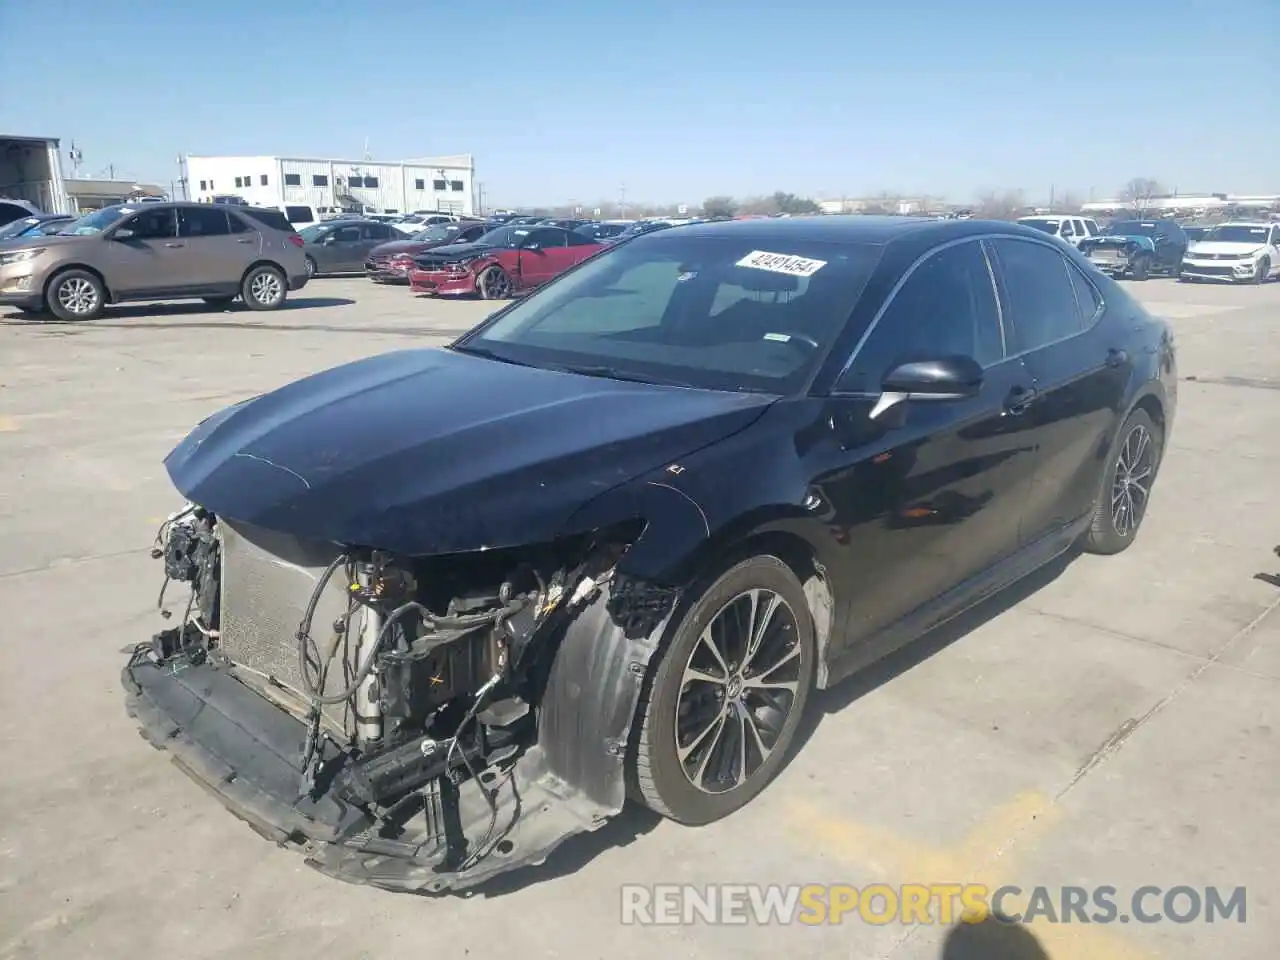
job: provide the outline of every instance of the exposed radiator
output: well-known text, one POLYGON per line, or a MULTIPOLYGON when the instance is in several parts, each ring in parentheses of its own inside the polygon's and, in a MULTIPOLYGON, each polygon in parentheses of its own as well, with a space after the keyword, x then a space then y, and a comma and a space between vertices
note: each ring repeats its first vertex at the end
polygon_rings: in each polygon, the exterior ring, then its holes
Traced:
MULTIPOLYGON (((232 662, 272 677, 296 691, 304 692, 298 664, 296 633, 311 596, 326 567, 340 552, 334 544, 306 540, 219 518, 222 539, 220 649, 232 662)), ((333 575, 320 599, 312 620, 311 635, 322 657, 334 637, 333 623, 347 612, 346 581, 341 568, 333 575)), ((329 668, 324 693, 339 694, 352 680, 361 617, 353 617, 351 635, 343 640, 329 668)), ((348 705, 325 706, 324 714, 342 729, 352 731, 353 723, 348 705)), ((313 683, 319 674, 311 672, 313 683)))

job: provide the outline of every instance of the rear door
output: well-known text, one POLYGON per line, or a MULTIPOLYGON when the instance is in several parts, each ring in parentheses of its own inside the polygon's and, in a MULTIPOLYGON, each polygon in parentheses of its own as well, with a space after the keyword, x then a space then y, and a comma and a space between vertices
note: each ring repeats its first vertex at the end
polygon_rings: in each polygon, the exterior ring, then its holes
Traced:
POLYGON ((1021 540, 1027 544, 1081 517, 1093 507, 1103 463, 1134 361, 1123 351, 1123 323, 1100 324, 1105 308, 1100 292, 1070 257, 1048 245, 1019 237, 988 240, 996 265, 1004 317, 1012 351, 1022 356, 1034 379, 1035 397, 1025 414, 1036 443, 1036 470, 1025 508, 1021 540))
POLYGON ((359 253, 361 241, 361 228, 359 224, 336 226, 318 247, 315 255, 322 272, 342 272, 353 271, 363 264, 363 259, 359 253))
POLYGON ((178 207, 178 238, 184 244, 183 251, 190 260, 192 283, 202 289, 236 288, 248 264, 246 254, 251 246, 237 242, 240 238, 232 233, 228 213, 224 206, 206 205, 178 207))
POLYGON ((402 239, 401 234, 388 224, 374 222, 362 224, 361 229, 361 238, 357 250, 359 255, 357 260, 350 270, 364 270, 366 259, 375 247, 392 240, 402 239))
POLYGON ((594 254, 601 245, 593 238, 572 230, 567 232, 568 253, 571 266, 581 262, 594 254))
POLYGON ((173 207, 166 206, 153 209, 144 209, 128 217, 112 231, 104 252, 107 285, 118 298, 143 299, 149 296, 167 295, 193 286, 198 267, 186 253, 184 246, 177 236, 176 212, 173 207))

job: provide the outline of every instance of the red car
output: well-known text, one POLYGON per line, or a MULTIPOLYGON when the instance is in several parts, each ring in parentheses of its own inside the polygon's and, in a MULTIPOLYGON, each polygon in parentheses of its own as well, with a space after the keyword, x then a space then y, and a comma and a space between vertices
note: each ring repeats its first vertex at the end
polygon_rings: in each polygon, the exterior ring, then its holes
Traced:
POLYGON ((473 242, 492 229, 492 225, 482 221, 463 221, 435 224, 427 227, 408 238, 384 243, 372 249, 366 259, 365 268, 366 276, 375 282, 386 283, 406 283, 410 272, 415 266, 413 257, 427 250, 447 245, 473 242))
POLYGON ((507 226, 495 229, 475 243, 442 246, 415 256, 416 268, 409 273, 410 291, 420 294, 443 295, 478 295, 484 299, 505 299, 548 282, 607 246, 587 237, 559 227, 529 226, 507 226))

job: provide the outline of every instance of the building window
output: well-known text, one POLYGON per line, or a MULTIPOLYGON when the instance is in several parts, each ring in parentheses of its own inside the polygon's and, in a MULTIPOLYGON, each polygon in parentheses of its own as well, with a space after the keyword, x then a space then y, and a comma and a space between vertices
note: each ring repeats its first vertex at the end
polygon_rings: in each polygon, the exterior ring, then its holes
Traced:
MULTIPOLYGON (((301 178, 299 174, 293 173, 286 173, 284 176, 284 184, 287 186, 300 186, 301 182, 301 178)), ((264 184, 266 179, 264 176, 264 184)))
POLYGON ((244 187, 250 187, 252 184, 252 179, 251 175, 247 175, 243 177, 244 187))
POLYGON ((379 185, 379 181, 378 177, 368 176, 363 177, 363 186, 367 188, 377 188, 379 185))
POLYGON ((438 191, 444 191, 447 187, 446 181, 442 179, 433 180, 433 190, 438 191))
POLYGON ((415 180, 415 189, 420 191, 425 189, 425 180, 420 178, 415 180))
POLYGON ((328 175, 313 175, 312 180, 314 187, 324 187, 328 186, 328 175))
POLYGON ((199 183, 199 190, 204 191, 207 189, 205 180, 201 180, 199 183))
POLYGON ((240 188, 242 185, 242 177, 236 177, 234 181, 235 187, 240 188))
POLYGON ((450 189, 454 192, 462 192, 464 186, 462 180, 452 180, 450 183, 450 189))
POLYGON ((269 181, 268 180, 268 175, 260 175, 260 186, 267 186, 269 181))

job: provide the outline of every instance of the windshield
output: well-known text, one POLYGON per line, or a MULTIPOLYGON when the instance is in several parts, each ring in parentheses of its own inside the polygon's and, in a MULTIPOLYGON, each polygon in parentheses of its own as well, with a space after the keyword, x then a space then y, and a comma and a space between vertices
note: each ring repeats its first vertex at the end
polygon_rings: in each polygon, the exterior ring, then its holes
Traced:
POLYGON ((1121 221, 1109 225, 1103 232, 1108 235, 1119 236, 1155 236, 1157 228, 1155 222, 1121 221))
POLYGON ((456 235, 461 228, 459 224, 435 224, 420 231, 412 236, 413 241, 428 242, 436 242, 446 240, 456 235))
POLYGON ((1259 244, 1266 244, 1268 228, 1264 226, 1232 225, 1222 225, 1214 228, 1200 239, 1209 242, 1225 242, 1259 244))
POLYGON ((299 230, 299 235, 306 243, 312 243, 318 240, 332 229, 328 224, 315 224, 299 230))
POLYGON ((0 227, 0 239, 12 239, 21 236, 33 228, 38 226, 42 221, 37 218, 22 218, 0 227))
POLYGON ((522 227, 502 226, 485 233, 474 242, 496 247, 515 248, 530 232, 529 227, 522 227))
POLYGON ((485 354, 512 362, 699 388, 786 394, 802 387, 845 324, 879 256, 879 246, 859 244, 693 237, 665 231, 635 240, 589 260, 501 314, 492 323, 459 342, 457 349, 485 354))
POLYGON ((63 229, 59 231, 59 235, 69 235, 82 236, 98 234, 112 225, 125 216, 135 212, 133 208, 118 205, 106 207, 85 216, 66 225, 63 229))
POLYGON ((1026 218, 1018 221, 1019 223, 1042 231, 1049 234, 1057 235, 1060 221, 1040 218, 1026 218))
POLYGON ((1209 228, 1205 227, 1183 227, 1184 233, 1188 236, 1189 240, 1199 240, 1203 238, 1207 232, 1209 228))

